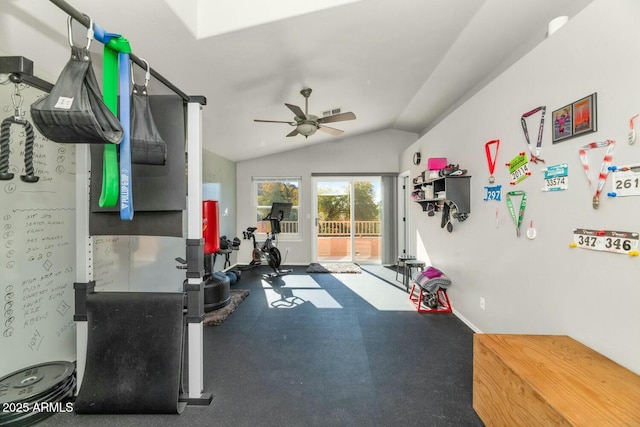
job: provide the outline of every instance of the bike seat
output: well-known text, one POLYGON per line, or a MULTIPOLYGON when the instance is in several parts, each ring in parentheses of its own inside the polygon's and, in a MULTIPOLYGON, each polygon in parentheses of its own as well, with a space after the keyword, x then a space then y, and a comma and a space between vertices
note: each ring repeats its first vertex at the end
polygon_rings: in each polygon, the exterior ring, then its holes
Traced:
POLYGON ((248 227, 247 230, 247 232, 252 233, 257 230, 257 227, 248 227))

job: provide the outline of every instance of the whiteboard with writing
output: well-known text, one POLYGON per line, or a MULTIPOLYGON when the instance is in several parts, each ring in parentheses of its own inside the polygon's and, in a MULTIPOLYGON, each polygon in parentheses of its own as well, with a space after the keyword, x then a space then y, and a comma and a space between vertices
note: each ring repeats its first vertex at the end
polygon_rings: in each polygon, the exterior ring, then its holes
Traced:
MULTIPOLYGON (((75 146, 55 143, 44 138, 34 127, 35 135, 33 158, 35 174, 40 179, 35 183, 24 183, 19 176, 24 173, 25 140, 23 127, 13 124, 10 135, 9 172, 15 173, 12 180, 0 180, 0 296, 1 300, 0 345, 0 376, 40 363, 56 360, 75 360, 75 343, 74 304, 73 283, 75 279, 75 146)), ((15 115, 11 97, 15 90, 14 83, 0 84, 0 120, 15 115)), ((20 94, 24 97, 23 108, 26 112, 25 118, 31 122, 29 107, 37 98, 46 95, 39 90, 20 84, 20 94)))

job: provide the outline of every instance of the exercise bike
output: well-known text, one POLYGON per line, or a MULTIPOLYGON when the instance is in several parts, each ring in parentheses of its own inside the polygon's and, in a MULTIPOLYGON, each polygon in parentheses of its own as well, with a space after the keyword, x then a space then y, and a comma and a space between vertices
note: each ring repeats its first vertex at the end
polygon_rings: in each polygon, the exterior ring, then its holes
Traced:
POLYGON ((271 279, 291 273, 293 269, 279 269, 282 261, 281 253, 277 247, 277 236, 281 231, 280 222, 285 218, 289 217, 291 210, 291 203, 273 203, 271 211, 263 220, 270 220, 271 230, 267 234, 266 240, 260 246, 256 240, 255 232, 258 227, 248 227, 246 231, 243 231, 243 238, 247 240, 252 240, 253 246, 252 255, 252 259, 248 267, 250 268, 261 265, 265 263, 275 271, 262 276, 266 279, 271 279))

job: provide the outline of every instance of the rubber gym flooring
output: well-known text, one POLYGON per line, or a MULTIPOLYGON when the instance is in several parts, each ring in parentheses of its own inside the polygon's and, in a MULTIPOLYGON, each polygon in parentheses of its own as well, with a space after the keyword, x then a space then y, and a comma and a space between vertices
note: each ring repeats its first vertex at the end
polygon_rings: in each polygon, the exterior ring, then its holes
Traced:
POLYGON ((270 271, 266 266, 245 271, 233 288, 251 290, 250 294, 221 326, 206 326, 204 332, 204 388, 214 396, 212 404, 204 407, 188 406, 181 415, 80 415, 73 413, 57 414, 43 421, 40 425, 63 426, 395 426, 483 426, 472 407, 472 331, 453 314, 418 314, 408 300, 408 294, 395 279, 395 270, 379 266, 363 266, 363 274, 307 274, 304 267, 296 266, 293 273, 270 282, 262 280, 262 274, 270 271))

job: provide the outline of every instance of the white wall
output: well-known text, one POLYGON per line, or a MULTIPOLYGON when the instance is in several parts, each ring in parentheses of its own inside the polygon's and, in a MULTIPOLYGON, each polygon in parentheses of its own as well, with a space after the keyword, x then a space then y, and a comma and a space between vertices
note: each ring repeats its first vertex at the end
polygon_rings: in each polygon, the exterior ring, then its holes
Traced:
MULTIPOLYGON (((589 142, 610 139, 617 140, 612 164, 621 165, 640 162, 640 142, 632 146, 626 142, 629 118, 640 111, 640 51, 636 42, 640 39, 640 3, 636 0, 597 0, 403 152, 400 171, 411 168, 413 177, 420 171, 410 163, 413 152, 421 150, 424 158, 443 156, 469 170, 472 179, 470 219, 463 223, 456 223, 452 235, 440 228, 440 217, 430 218, 414 203, 412 209, 419 254, 428 254, 432 263, 451 277, 450 295, 454 308, 476 328, 488 333, 567 334, 634 371, 640 373, 640 257, 569 248, 575 227, 640 232, 640 197, 609 199, 605 194, 597 211, 591 207, 592 194, 578 156, 578 149, 589 142), (547 105, 547 117, 541 155, 549 165, 567 162, 569 166, 569 190, 552 193, 542 193, 541 165, 532 165, 533 175, 515 188, 526 191, 528 196, 523 231, 532 219, 538 231, 537 239, 516 238, 514 225, 506 207, 504 190, 502 202, 483 202, 488 174, 484 143, 497 137, 502 141, 496 168, 497 183, 510 190, 507 162, 527 147, 519 120, 521 114, 541 105, 547 105), (598 92, 598 132, 551 145, 551 112, 593 92, 598 92), (480 310, 480 296, 486 299, 486 311, 480 310), (500 216, 499 229, 495 225, 496 207, 500 216)), ((603 149, 588 151, 592 174, 601 167, 603 149)), ((534 141, 537 135, 537 117, 528 125, 534 141)), ((604 191, 612 191, 610 176, 604 191)))
MULTIPOLYGON (((296 141, 302 148, 283 153, 257 159, 237 163, 237 233, 241 238, 243 229, 255 224, 255 214, 252 207, 252 176, 267 176, 302 177, 302 185, 300 191, 300 211, 302 240, 288 241, 280 240, 279 246, 283 254, 289 247, 289 252, 286 260, 286 264, 308 264, 311 260, 312 246, 311 209, 312 204, 311 173, 396 173, 399 169, 399 154, 410 144, 417 140, 416 134, 392 130, 385 130, 379 132, 348 138, 326 143, 304 146, 304 142, 296 141)), ((244 240, 238 255, 238 263, 248 263, 251 259, 249 241, 244 240)), ((283 140, 282 144, 293 144, 293 141, 283 140)))

